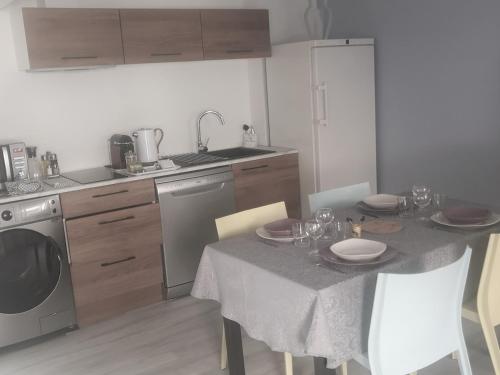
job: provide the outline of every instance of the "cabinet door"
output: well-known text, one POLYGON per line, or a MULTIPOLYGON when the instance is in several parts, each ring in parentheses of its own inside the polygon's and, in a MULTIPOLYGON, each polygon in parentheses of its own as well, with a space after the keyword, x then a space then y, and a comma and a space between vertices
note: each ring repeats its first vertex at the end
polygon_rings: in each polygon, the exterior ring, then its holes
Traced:
POLYGON ((85 325, 115 316, 126 311, 162 300, 162 287, 163 281, 160 213, 158 204, 152 204, 66 221, 66 227, 71 259, 71 271, 78 321, 79 325, 85 325))
POLYGON ((50 8, 23 8, 23 15, 30 68, 35 69, 60 68, 86 66, 123 64, 123 51, 121 35, 119 14, 118 10, 106 9, 72 9, 50 8))
POLYGON ((238 211, 250 209, 281 201, 285 201, 289 217, 296 218, 300 218, 300 196, 298 158, 298 154, 289 154, 291 155, 278 156, 246 162, 234 164, 233 169, 235 180, 235 191, 236 207, 238 211))
POLYGON ((125 63, 144 63, 178 61, 203 60, 203 56, 200 11, 196 10, 162 10, 158 9, 150 10, 131 10, 120 10, 122 33, 125 57, 125 63))
POLYGON ((242 58, 265 57, 271 56, 271 51, 268 10, 202 10, 202 19, 203 41, 204 54, 206 59, 219 59, 242 58))

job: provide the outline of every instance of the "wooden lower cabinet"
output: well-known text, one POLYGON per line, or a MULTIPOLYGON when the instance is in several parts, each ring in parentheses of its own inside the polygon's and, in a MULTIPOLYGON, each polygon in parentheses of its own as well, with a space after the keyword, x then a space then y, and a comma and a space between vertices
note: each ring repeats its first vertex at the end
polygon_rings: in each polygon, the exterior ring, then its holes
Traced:
POLYGON ((157 302, 162 300, 163 269, 162 264, 162 242, 159 204, 151 204, 142 206, 114 211, 65 221, 71 258, 71 270, 78 323, 83 326, 111 317, 135 308, 157 302))
POLYGON ((298 160, 298 154, 287 154, 287 155, 271 157, 247 162, 237 163, 233 165, 233 171, 235 179, 235 191, 236 207, 238 211, 241 211, 281 201, 285 201, 289 217, 294 218, 301 218, 300 197, 300 186, 298 160))

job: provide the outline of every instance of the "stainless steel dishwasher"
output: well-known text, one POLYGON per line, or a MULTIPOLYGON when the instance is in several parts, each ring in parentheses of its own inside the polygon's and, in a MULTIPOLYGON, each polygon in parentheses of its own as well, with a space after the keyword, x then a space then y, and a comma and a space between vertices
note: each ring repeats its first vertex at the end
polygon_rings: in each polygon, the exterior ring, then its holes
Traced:
POLYGON ((205 245, 218 241, 215 219, 235 212, 234 191, 234 178, 230 167, 222 167, 202 171, 183 174, 156 179, 156 185, 161 211, 164 259, 165 265, 165 285, 167 289, 167 299, 176 298, 190 293, 202 253, 205 245))

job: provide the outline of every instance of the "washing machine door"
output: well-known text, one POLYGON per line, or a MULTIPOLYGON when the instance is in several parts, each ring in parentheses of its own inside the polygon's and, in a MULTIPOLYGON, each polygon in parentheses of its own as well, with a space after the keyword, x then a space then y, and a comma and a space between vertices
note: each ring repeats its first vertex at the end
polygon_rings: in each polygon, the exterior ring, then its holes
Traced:
POLYGON ((24 312, 42 304, 57 286, 61 272, 61 250, 53 239, 32 230, 24 229, 12 229, 0 233, 0 314, 15 314, 24 312))

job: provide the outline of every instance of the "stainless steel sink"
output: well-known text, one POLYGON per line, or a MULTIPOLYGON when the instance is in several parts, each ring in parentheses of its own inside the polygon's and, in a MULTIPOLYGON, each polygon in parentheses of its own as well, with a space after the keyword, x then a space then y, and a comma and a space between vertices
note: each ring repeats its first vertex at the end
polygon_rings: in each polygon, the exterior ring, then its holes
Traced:
POLYGON ((226 158, 210 155, 206 153, 187 153, 185 154, 173 155, 166 157, 171 160, 177 165, 183 167, 187 167, 199 165, 208 164, 219 162, 227 160, 226 158))
POLYGON ((240 147, 232 148, 212 151, 204 153, 190 153, 168 156, 167 158, 172 160, 177 165, 184 167, 215 163, 227 160, 231 160, 243 158, 274 153, 275 151, 257 149, 240 147))
POLYGON ((257 149, 241 147, 232 148, 212 151, 206 153, 206 154, 218 157, 221 157, 230 160, 248 157, 261 155, 274 153, 276 151, 271 151, 267 150, 257 149))

